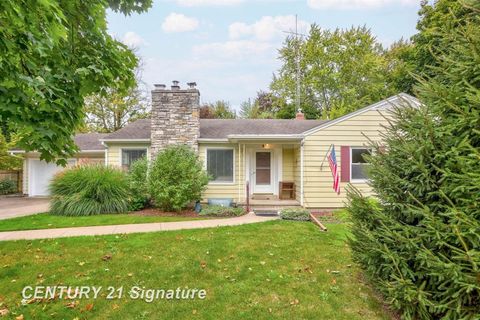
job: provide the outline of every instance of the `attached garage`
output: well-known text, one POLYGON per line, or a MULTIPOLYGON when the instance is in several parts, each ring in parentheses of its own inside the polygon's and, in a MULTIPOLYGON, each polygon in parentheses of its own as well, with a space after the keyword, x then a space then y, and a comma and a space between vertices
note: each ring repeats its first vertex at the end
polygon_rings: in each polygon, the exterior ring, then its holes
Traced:
MULTIPOLYGON (((20 149, 12 149, 9 153, 21 155, 24 159, 23 164, 23 194, 30 196, 49 196, 49 186, 55 174, 65 169, 53 163, 48 163, 39 159, 41 155, 37 152, 25 152, 20 149)), ((100 140, 106 136, 106 134, 94 133, 75 134, 74 140, 79 149, 78 153, 68 160, 68 166, 88 164, 105 164, 105 147, 100 140)))
MULTIPOLYGON (((29 196, 48 196, 49 192, 48 188, 51 181, 55 174, 64 169, 64 167, 56 165, 55 163, 48 163, 44 161, 37 159, 28 159, 28 173, 29 171, 28 180, 28 192, 29 196)), ((74 165, 76 161, 74 160, 69 160, 68 163, 70 165, 74 165)))

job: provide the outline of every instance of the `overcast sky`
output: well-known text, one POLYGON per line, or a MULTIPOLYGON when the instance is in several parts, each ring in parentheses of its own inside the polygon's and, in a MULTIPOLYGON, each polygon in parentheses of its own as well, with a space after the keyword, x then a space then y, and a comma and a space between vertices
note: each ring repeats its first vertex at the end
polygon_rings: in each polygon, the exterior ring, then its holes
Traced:
POLYGON ((144 63, 143 80, 151 87, 155 82, 170 85, 172 80, 179 80, 184 87, 186 82, 196 81, 201 92, 201 102, 212 102, 216 100, 228 100, 236 109, 243 101, 255 96, 258 90, 267 89, 274 73, 279 67, 277 53, 286 34, 282 31, 295 30, 295 14, 298 14, 300 30, 305 31, 312 22, 324 28, 347 28, 351 26, 366 25, 379 40, 387 46, 401 37, 407 38, 414 34, 420 0, 156 0, 153 6, 147 13, 126 17, 121 14, 110 13, 108 17, 110 33, 128 45, 136 48, 144 63))

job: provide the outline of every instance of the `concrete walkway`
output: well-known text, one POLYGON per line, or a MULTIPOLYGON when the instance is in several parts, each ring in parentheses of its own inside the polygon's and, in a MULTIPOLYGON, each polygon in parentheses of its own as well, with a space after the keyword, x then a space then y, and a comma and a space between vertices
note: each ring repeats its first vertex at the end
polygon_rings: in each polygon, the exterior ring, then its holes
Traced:
POLYGON ((0 220, 36 214, 46 212, 49 210, 49 198, 41 198, 33 197, 35 198, 23 197, 0 197, 0 220))
POLYGON ((120 234, 139 233, 165 231, 188 229, 198 229, 225 226, 231 226, 255 223, 278 219, 278 217, 271 217, 257 216, 252 213, 240 217, 232 218, 197 220, 177 222, 156 223, 134 224, 82 227, 32 230, 0 232, 0 241, 15 240, 28 240, 50 238, 57 238, 79 236, 108 235, 113 234, 120 234))

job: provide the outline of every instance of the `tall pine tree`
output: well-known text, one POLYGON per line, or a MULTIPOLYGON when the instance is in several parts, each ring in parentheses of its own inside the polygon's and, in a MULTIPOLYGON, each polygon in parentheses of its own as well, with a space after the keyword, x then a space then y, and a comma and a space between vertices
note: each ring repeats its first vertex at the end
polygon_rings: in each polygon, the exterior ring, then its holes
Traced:
POLYGON ((377 195, 378 202, 364 197, 352 188, 349 193, 350 203, 348 209, 353 219, 351 245, 355 260, 362 266, 369 277, 406 319, 478 319, 480 314, 480 70, 480 10, 473 7, 465 7, 468 13, 451 19, 462 19, 461 23, 449 24, 438 30, 444 44, 450 44, 435 53, 436 64, 432 69, 431 77, 423 80, 418 92, 424 105, 420 108, 406 107, 395 111, 395 118, 384 137, 384 146, 375 145, 376 153, 369 157, 371 184, 377 195))

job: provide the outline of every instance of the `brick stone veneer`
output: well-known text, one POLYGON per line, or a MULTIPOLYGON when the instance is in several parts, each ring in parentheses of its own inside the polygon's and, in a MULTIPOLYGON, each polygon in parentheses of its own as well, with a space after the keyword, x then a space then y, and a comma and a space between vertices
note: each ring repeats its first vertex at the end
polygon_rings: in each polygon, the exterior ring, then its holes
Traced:
POLYGON ((199 136, 199 100, 200 94, 198 90, 193 88, 189 89, 181 89, 177 86, 172 86, 172 89, 166 89, 163 87, 157 86, 152 92, 151 131, 151 154, 153 159, 159 151, 169 145, 176 144, 184 144, 190 146, 197 152, 198 146, 197 140, 199 136))

